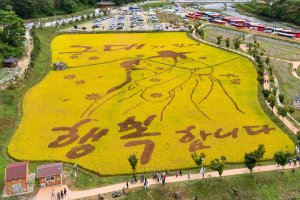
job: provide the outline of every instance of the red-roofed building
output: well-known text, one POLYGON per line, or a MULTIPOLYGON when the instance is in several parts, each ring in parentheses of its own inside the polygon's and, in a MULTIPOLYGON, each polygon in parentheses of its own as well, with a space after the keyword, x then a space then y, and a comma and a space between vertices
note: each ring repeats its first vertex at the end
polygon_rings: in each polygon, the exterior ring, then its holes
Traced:
POLYGON ((62 184, 62 163, 53 163, 55 164, 50 164, 42 165, 37 168, 37 172, 36 177, 39 179, 40 187, 45 187, 53 185, 58 185, 62 184))
POLYGON ((18 162, 16 163, 8 164, 6 168, 5 180, 6 184, 6 193, 7 195, 11 195, 23 193, 28 191, 28 162, 18 162))

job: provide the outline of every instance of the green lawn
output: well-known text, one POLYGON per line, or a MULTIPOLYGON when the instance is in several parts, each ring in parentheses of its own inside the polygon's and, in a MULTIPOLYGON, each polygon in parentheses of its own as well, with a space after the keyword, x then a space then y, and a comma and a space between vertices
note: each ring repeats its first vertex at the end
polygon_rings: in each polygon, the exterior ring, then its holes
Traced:
MULTIPOLYGON (((167 184, 163 187, 161 184, 153 186, 146 190, 145 191, 142 187, 129 190, 127 194, 118 199, 137 200, 137 199, 150 200, 160 199, 169 200, 174 199, 174 193, 179 192, 179 199, 192 199, 197 195, 201 199, 220 199, 224 200, 235 199, 243 199, 247 200, 254 199, 268 199, 272 200, 279 199, 300 199, 300 186, 299 181, 300 173, 300 169, 299 169, 293 174, 291 170, 287 170, 283 173, 279 171, 256 173, 252 176, 249 174, 234 176, 201 180, 196 180, 167 184)), ((104 194, 105 199, 112 199, 110 194, 104 194)), ((90 197, 83 200, 96 200, 98 197, 90 197)))
MULTIPOLYGON (((291 72, 292 68, 291 64, 284 62, 275 60, 271 60, 271 64, 273 67, 275 75, 277 78, 279 82, 280 88, 280 93, 284 94, 285 96, 285 104, 290 105, 292 105, 292 103, 294 96, 299 95, 300 89, 300 80, 294 77, 291 72)), ((300 120, 300 110, 295 109, 295 113, 294 111, 293 116, 296 120, 300 120)))

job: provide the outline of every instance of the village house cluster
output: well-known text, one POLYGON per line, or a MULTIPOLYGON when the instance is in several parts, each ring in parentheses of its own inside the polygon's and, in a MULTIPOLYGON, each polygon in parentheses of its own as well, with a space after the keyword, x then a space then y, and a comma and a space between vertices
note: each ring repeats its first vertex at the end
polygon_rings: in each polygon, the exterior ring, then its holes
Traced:
POLYGON ((37 180, 41 188, 54 185, 62 185, 62 163, 54 163, 42 165, 37 167, 37 172, 29 175, 28 162, 25 162, 19 162, 8 164, 6 168, 5 177, 5 187, 3 197, 7 197, 15 195, 24 194, 32 192, 34 188, 34 184, 37 180))

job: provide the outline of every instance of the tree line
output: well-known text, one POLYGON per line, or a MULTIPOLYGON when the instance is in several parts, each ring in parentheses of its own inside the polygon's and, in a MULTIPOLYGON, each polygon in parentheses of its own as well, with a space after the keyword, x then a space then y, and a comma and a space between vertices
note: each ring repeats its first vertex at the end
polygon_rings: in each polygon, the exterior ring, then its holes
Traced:
POLYGON ((1 66, 4 58, 13 57, 18 57, 18 58, 22 56, 24 51, 25 29, 23 24, 23 20, 18 17, 14 12, 4 11, 0 10, 0 68, 1 66))
POLYGON ((24 19, 33 18, 44 16, 51 16, 57 14, 73 13, 74 12, 82 7, 89 7, 96 6, 97 2, 97 0, 1 0, 0 3, 0 9, 8 11, 13 11, 19 16, 24 19))
MULTIPOLYGON (((96 7, 98 2, 101 0, 0 0, 0 10, 13 11, 19 16, 24 19, 41 17, 57 15, 64 14, 69 14, 82 9, 90 7, 96 7)), ((122 5, 128 3, 142 1, 140 0, 111 0, 117 5, 122 5)))
POLYGON ((247 12, 255 13, 255 14, 267 17, 275 18, 279 19, 296 24, 296 25, 300 25, 300 1, 290 0, 281 0, 272 2, 269 0, 266 1, 268 2, 264 3, 254 1, 248 4, 241 4, 235 5, 239 8, 246 11, 247 12))

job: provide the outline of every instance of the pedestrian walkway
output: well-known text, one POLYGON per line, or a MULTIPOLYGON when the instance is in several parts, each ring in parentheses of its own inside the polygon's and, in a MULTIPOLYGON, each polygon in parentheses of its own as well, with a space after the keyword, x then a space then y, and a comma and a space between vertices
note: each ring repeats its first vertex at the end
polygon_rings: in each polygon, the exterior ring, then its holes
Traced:
POLYGON ((292 67, 292 72, 293 76, 297 78, 298 79, 300 79, 300 77, 297 73, 297 70, 300 65, 300 61, 296 61, 298 62, 292 62, 293 66, 292 67))
MULTIPOLYGON (((281 59, 272 57, 268 57, 271 58, 269 59, 276 60, 284 62, 287 62, 292 64, 292 74, 295 78, 300 79, 300 76, 298 76, 296 71, 300 64, 300 61, 293 61, 281 59)), ((243 50, 241 51, 247 52, 248 50, 248 48, 246 44, 241 44, 240 47, 243 50)))
POLYGON ((26 30, 25 41, 25 46, 26 50, 25 52, 25 56, 18 61, 18 67, 22 69, 21 70, 19 76, 22 76, 26 70, 29 66, 31 58, 31 53, 33 49, 33 43, 32 38, 30 34, 30 31, 28 30, 26 30))
MULTIPOLYGON (((35 199, 38 200, 51 200, 56 199, 56 193, 66 188, 67 190, 67 195, 63 198, 68 200, 79 199, 86 197, 93 196, 100 194, 108 193, 116 191, 121 191, 125 187, 126 187, 125 183, 120 183, 98 188, 86 190, 78 191, 73 191, 69 189, 66 185, 50 187, 40 189, 35 199), (54 194, 55 198, 51 198, 52 196, 52 189, 54 190, 54 194)), ((166 184, 170 183, 186 181, 191 180, 198 180, 202 179, 202 174, 191 174, 189 180, 187 175, 180 176, 176 177, 177 176, 172 176, 166 177, 166 184)), ((225 170, 222 176, 229 176, 245 174, 250 174, 249 169, 245 168, 239 168, 233 169, 225 170)), ((278 171, 282 169, 276 165, 269 165, 265 166, 259 166, 254 168, 253 173, 271 171, 278 171)), ((204 179, 216 177, 219 177, 219 174, 216 172, 208 172, 204 174, 204 179)), ((143 183, 136 183, 131 185, 130 183, 129 188, 143 187, 143 183)), ((148 179, 149 185, 162 185, 156 181, 152 179, 148 179)), ((287 166, 284 168, 287 170, 293 168, 293 165, 287 166)), ((300 168, 300 165, 297 165, 296 168, 300 168)))

